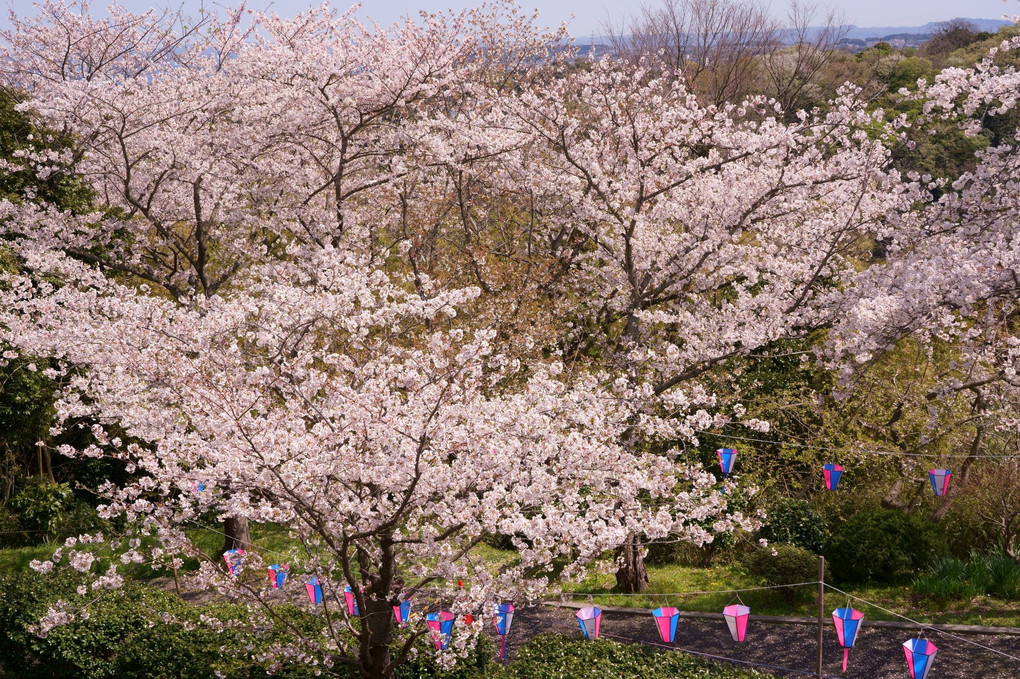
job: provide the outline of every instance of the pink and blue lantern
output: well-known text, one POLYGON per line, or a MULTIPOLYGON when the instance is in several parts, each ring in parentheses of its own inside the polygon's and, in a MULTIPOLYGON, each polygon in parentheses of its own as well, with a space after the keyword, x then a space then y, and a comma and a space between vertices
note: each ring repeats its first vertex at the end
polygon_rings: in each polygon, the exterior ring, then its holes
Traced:
POLYGON ((411 601, 407 600, 393 607, 394 616, 398 627, 403 628, 407 627, 410 615, 411 601))
POLYGON ((289 564, 275 564, 268 567, 268 573, 272 588, 279 589, 283 587, 289 572, 289 564))
POLYGON ((861 623, 864 617, 864 613, 860 611, 849 607, 835 609, 832 614, 833 621, 836 629, 839 644, 843 647, 844 652, 842 670, 846 673, 848 658, 848 649, 854 645, 861 623))
POLYGON ((234 549, 226 551, 222 556, 227 565, 228 571, 232 576, 238 576, 243 569, 243 561, 245 553, 244 549, 234 549))
POLYGON ((836 464, 825 464, 823 467, 823 472, 826 490, 833 491, 836 490, 842 474, 844 470, 843 466, 836 464))
POLYGON ((652 611, 660 637, 664 643, 672 643, 675 637, 677 627, 679 619, 679 611, 673 607, 660 607, 652 611))
POLYGON ((935 496, 945 496, 947 492, 952 472, 947 469, 931 469, 929 473, 930 480, 935 496))
POLYGON ((502 641, 501 650, 501 658, 506 660, 506 638, 510 630, 515 608, 512 604, 506 603, 496 605, 494 620, 497 632, 501 637, 502 641))
POLYGON ((741 604, 732 604, 724 608, 723 614, 732 637, 735 642, 743 642, 745 639, 750 609, 748 606, 741 604))
POLYGON ((581 608, 575 613, 582 631, 586 640, 592 640, 599 637, 602 611, 597 606, 590 605, 581 608))
POLYGON ((307 594, 310 602, 314 605, 322 604, 322 589, 317 576, 313 576, 305 585, 307 594))
POLYGON ((205 488, 206 487, 204 482, 195 482, 197 483, 193 483, 193 490, 196 492, 204 492, 205 488))
POLYGON ((344 594, 347 611, 349 616, 359 616, 359 609, 356 596, 349 586, 345 586, 344 590, 344 594))
POLYGON ((437 650, 445 650, 448 648, 454 623, 454 613, 447 611, 439 611, 434 613, 430 613, 426 615, 426 621, 428 626, 431 631, 434 644, 437 650))
POLYGON ((917 638, 906 641, 903 645, 911 679, 927 679, 938 649, 932 642, 922 638, 917 638))

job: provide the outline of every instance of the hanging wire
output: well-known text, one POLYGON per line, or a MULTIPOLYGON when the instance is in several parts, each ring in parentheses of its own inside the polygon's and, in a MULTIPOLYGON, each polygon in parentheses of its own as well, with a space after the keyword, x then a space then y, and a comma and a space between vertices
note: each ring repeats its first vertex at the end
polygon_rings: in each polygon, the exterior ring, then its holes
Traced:
MULTIPOLYGON (((713 660, 749 666, 766 668, 780 671, 817 677, 824 679, 841 679, 837 676, 825 674, 820 675, 813 671, 802 670, 760 662, 738 659, 679 647, 656 642, 651 642, 609 633, 602 631, 600 637, 616 639, 626 643, 657 647, 713 660)), ((576 631, 576 626, 553 622, 552 626, 576 631)))
POLYGON ((850 599, 853 599, 918 626, 922 632, 927 629, 939 634, 945 635, 996 654, 1016 661, 1020 661, 1020 657, 1012 655, 966 638, 962 636, 940 628, 935 625, 919 622, 901 614, 857 596, 844 591, 831 585, 823 583, 825 587, 845 595, 850 599))
MULTIPOLYGON (((654 593, 647 592, 635 593, 597 593, 593 595, 610 597, 623 596, 673 597, 679 597, 718 594, 736 594, 743 592, 770 590, 806 586, 817 586, 817 581, 799 583, 731 589, 725 589, 701 591, 654 593)), ((561 594, 561 597, 575 598, 580 597, 587 597, 591 599, 593 593, 573 592, 561 594)))
POLYGON ((725 439, 802 448, 808 448, 820 451, 864 455, 928 458, 966 458, 989 459, 1020 459, 1020 454, 995 455, 947 453, 915 453, 869 449, 857 450, 850 448, 835 448, 809 444, 805 444, 776 440, 739 436, 703 430, 694 430, 698 433, 725 439))

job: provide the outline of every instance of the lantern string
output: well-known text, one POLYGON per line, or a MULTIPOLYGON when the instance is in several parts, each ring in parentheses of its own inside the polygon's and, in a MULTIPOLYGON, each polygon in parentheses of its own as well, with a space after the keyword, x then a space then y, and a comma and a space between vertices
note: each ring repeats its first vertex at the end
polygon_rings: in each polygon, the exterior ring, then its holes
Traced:
MULTIPOLYGON (((613 597, 624 596, 675 597, 720 594, 734 594, 745 592, 780 589, 807 586, 817 586, 818 581, 810 581, 810 582, 741 588, 737 589, 723 589, 700 591, 670 592, 613 593, 615 592, 595 593, 599 596, 613 597)), ((570 598, 593 597, 592 593, 580 592, 565 592, 560 594, 560 598, 570 598)))
POLYGON ((868 605, 918 626, 920 630, 919 639, 923 634, 925 629, 930 630, 938 634, 944 635, 983 649, 1015 661, 1020 661, 1020 657, 1012 655, 980 643, 973 641, 962 636, 940 628, 932 624, 928 624, 917 621, 867 600, 844 591, 831 585, 824 583, 825 587, 868 605))
MULTIPOLYGON (((656 647, 714 660, 757 667, 765 668, 826 679, 842 679, 836 675, 818 674, 814 671, 807 671, 759 662, 738 659, 669 645, 657 642, 652 642, 608 633, 601 631, 599 636, 615 639, 631 644, 638 644, 656 647)), ((561 623, 552 623, 552 626, 577 631, 575 625, 568 625, 561 623)))
POLYGON ((694 430, 695 432, 724 439, 801 448, 808 448, 819 451, 843 453, 854 455, 867 455, 930 458, 966 458, 989 459, 1020 459, 1020 454, 1005 454, 1001 455, 949 453, 889 451, 877 449, 865 449, 855 450, 851 448, 836 448, 817 445, 770 439, 740 436, 704 430, 694 430))

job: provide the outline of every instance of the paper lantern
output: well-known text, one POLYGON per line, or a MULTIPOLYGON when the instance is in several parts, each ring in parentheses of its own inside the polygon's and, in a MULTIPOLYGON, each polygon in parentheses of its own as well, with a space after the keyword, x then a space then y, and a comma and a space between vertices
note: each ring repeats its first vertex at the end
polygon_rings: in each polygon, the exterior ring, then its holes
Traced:
POLYGON ((317 576, 313 576, 305 585, 307 594, 310 601, 313 605, 317 605, 321 603, 322 599, 322 589, 317 576))
POLYGON ((243 561, 245 553, 244 549, 234 549, 226 551, 222 556, 227 565, 228 571, 232 576, 238 576, 243 569, 243 561))
POLYGON ((716 450, 723 475, 727 477, 731 471, 737 457, 737 453, 736 449, 726 448, 716 450))
POLYGON ((843 466, 836 464, 825 464, 823 467, 823 472, 826 489, 830 491, 836 491, 839 481, 844 469, 843 466))
POLYGON ((922 638, 910 639, 903 646, 910 673, 911 679, 926 679, 933 664, 938 649, 932 642, 922 638))
POLYGON ((660 636, 663 642, 668 643, 672 643, 674 639, 679 619, 679 611, 673 607, 660 607, 652 611, 660 636))
POLYGON ((275 564, 269 566, 267 570, 270 579, 271 585, 274 589, 278 589, 282 587, 285 582, 289 572, 289 565, 285 564, 275 564))
POLYGON ((443 650, 447 649, 451 638, 454 621, 454 616, 452 612, 446 611, 439 611, 434 613, 430 613, 426 615, 427 624, 432 633, 432 636, 436 649, 443 650))
POLYGON ((846 672, 847 666, 849 648, 853 646, 864 615, 861 611, 848 607, 844 608, 838 608, 833 611, 832 616, 836 630, 839 644, 843 647, 844 652, 843 657, 843 672, 846 672))
POLYGON ((359 609, 356 597, 349 586, 345 586, 344 590, 344 594, 348 615, 353 616, 359 616, 359 609))
POLYGON ((407 628, 410 613, 411 603, 409 599, 396 606, 393 606, 393 610, 396 622, 399 628, 407 628))
POLYGON ((743 642, 745 638, 748 619, 750 612, 750 608, 741 604, 732 604, 724 608, 723 613, 732 638, 736 642, 743 642))
POLYGON ((575 613, 580 626, 586 640, 592 640, 599 637, 602 610, 595 606, 591 605, 582 608, 575 613))
POLYGON ((496 605, 495 610, 494 622, 498 633, 502 639, 501 658, 506 660, 506 638, 510 630, 515 608, 512 604, 505 603, 496 605))
POLYGON ((950 479, 952 472, 947 469, 931 469, 929 475, 935 496, 943 496, 947 494, 950 479))

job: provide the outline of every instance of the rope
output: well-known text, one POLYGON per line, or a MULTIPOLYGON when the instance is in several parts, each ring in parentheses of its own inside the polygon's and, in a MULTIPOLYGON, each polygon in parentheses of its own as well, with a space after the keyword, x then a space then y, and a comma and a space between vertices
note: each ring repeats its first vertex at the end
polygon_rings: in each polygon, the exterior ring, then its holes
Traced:
POLYGON ((1002 656, 1016 661, 1020 661, 1020 657, 1009 654, 971 640, 935 626, 917 621, 867 600, 844 591, 831 585, 824 584, 825 587, 845 595, 850 599, 857 600, 872 607, 916 625, 921 628, 931 630, 936 633, 945 635, 1002 656))
MULTIPOLYGON (((656 647, 714 660, 787 672, 817 677, 824 679, 842 679, 838 676, 825 674, 819 675, 813 671, 802 670, 759 662, 738 659, 669 645, 657 642, 651 642, 612 634, 600 631, 600 636, 619 640, 624 642, 656 647)), ((553 626, 577 631, 575 626, 560 623, 553 623, 553 626)))
POLYGON ((643 596, 676 597, 747 592, 788 588, 806 586, 818 586, 816 581, 791 584, 753 587, 734 589, 724 589, 704 591, 695 591, 664 593, 643 592, 639 593, 613 593, 609 592, 603 593, 573 592, 561 594, 561 598, 566 597, 617 596, 643 596))
POLYGON ((967 458, 990 459, 1020 459, 1020 454, 1002 455, 981 455, 942 453, 912 453, 895 451, 873 450, 855 450, 848 448, 834 448, 810 444, 803 444, 783 441, 740 436, 725 434, 703 430, 694 430, 699 433, 726 439, 802 448, 809 448, 821 451, 884 456, 931 458, 967 458))

